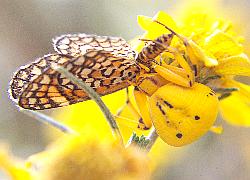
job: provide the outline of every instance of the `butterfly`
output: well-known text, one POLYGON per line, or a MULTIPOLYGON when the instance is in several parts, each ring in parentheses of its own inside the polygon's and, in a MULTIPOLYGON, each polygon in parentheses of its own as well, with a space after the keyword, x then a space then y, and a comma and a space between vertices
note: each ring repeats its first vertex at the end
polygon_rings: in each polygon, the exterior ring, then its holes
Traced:
POLYGON ((56 65, 62 66, 95 90, 100 95, 106 95, 127 87, 133 82, 140 71, 138 64, 134 61, 136 53, 132 50, 130 46, 123 38, 115 37, 82 34, 70 34, 57 37, 53 40, 53 45, 56 53, 46 55, 24 66, 20 67, 14 75, 10 83, 9 95, 22 108, 34 110, 40 110, 59 107, 81 102, 89 99, 89 96, 79 87, 73 83, 63 75, 54 70, 52 67, 56 65))

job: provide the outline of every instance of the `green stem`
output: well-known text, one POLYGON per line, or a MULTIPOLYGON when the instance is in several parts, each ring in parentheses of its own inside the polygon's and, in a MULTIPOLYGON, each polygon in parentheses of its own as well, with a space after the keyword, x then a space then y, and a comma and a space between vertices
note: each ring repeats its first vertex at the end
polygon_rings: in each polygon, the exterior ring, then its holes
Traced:
POLYGON ((123 142, 121 134, 114 118, 110 111, 104 103, 100 97, 91 87, 87 85, 80 79, 71 73, 66 69, 60 66, 58 66, 54 67, 55 70, 62 74, 85 91, 87 94, 88 92, 89 97, 95 101, 103 113, 112 130, 113 133, 118 140, 123 144, 123 142))
POLYGON ((158 133, 157 135, 155 128, 152 128, 148 136, 146 137, 143 135, 139 137, 136 133, 133 133, 130 138, 126 146, 127 147, 132 146, 130 145, 135 145, 139 147, 140 148, 144 149, 148 152, 150 151, 156 141, 158 137, 158 133))

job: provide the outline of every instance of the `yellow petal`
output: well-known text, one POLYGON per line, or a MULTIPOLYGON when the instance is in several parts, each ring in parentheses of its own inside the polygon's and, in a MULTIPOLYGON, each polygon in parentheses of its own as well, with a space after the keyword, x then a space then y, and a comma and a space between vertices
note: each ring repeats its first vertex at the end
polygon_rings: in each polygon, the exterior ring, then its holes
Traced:
POLYGON ((234 87, 239 89, 239 90, 232 93, 232 95, 220 101, 220 111, 224 119, 231 124, 241 126, 245 126, 249 127, 250 125, 250 86, 236 81, 232 79, 227 79, 223 78, 224 82, 223 86, 226 87, 234 87))
POLYGON ((203 49, 194 42, 192 40, 188 40, 189 44, 187 46, 187 52, 193 64, 197 64, 197 61, 202 61, 205 65, 207 67, 212 67, 218 65, 218 61, 217 60, 213 58, 208 56, 203 49))
POLYGON ((212 126, 210 129, 210 131, 216 134, 222 134, 223 130, 223 128, 220 124, 220 126, 212 126))
POLYGON ((242 53, 242 54, 236 56, 232 56, 227 58, 220 59, 219 64, 219 65, 214 68, 215 72, 219 74, 226 75, 235 75, 250 76, 250 62, 248 58, 245 54, 242 53))
POLYGON ((240 89, 237 91, 233 93, 236 94, 242 98, 246 103, 250 102, 250 86, 239 82, 232 79, 226 78, 222 79, 224 82, 223 86, 229 88, 234 87, 240 89))
POLYGON ((154 25, 154 22, 153 22, 151 17, 140 15, 137 16, 137 21, 139 25, 142 29, 148 31, 146 30, 150 30, 151 26, 154 25))
MULTIPOLYGON (((157 20, 167 25, 171 24, 169 25, 175 29, 176 29, 176 26, 173 20, 170 16, 165 13, 160 11, 160 12, 157 13, 153 18, 141 15, 137 16, 137 20, 139 25, 142 29, 146 31, 140 38, 145 39, 153 40, 165 33, 169 33, 169 31, 162 26, 152 20, 157 20), (166 21, 167 18, 167 23, 166 21)), ((138 38, 135 39, 131 41, 131 43, 132 46, 135 51, 140 52, 145 45, 145 43, 137 39, 140 39, 138 38)))
POLYGON ((154 39, 162 35, 163 34, 170 33, 165 27, 153 21, 156 20, 162 23, 170 28, 175 31, 177 30, 177 27, 174 21, 169 15, 162 11, 160 11, 152 18, 145 16, 138 16, 137 21, 141 28, 149 32, 148 39, 150 36, 150 39, 154 39))
POLYGON ((218 65, 218 61, 214 58, 208 57, 206 58, 205 59, 205 65, 206 67, 210 67, 217 66, 218 65))
POLYGON ((164 32, 165 30, 165 33, 170 32, 161 25, 155 22, 152 21, 155 20, 156 20, 162 23, 175 31, 177 30, 177 27, 175 22, 172 18, 171 16, 170 16, 166 13, 162 11, 159 11, 153 18, 145 16, 139 15, 137 18, 138 23, 143 30, 150 31, 157 31, 164 32))
POLYGON ((250 108, 249 104, 245 103, 243 99, 241 99, 238 95, 234 93, 234 94, 220 101, 220 111, 223 118, 228 122, 233 125, 244 126, 250 127, 250 108))
POLYGON ((138 16, 137 19, 138 23, 143 30, 146 30, 148 35, 147 36, 143 35, 143 38, 147 38, 152 40, 155 39, 165 33, 169 33, 169 31, 168 31, 162 27, 162 26, 155 22, 154 22, 152 18, 145 16, 138 16))
MULTIPOLYGON (((193 31, 194 33, 195 34, 199 33, 203 37, 207 36, 207 33, 211 31, 210 30, 211 27, 218 18, 218 13, 221 13, 222 11, 220 3, 218 0, 200 1, 202 0, 190 0, 186 1, 181 1, 181 6, 178 6, 178 10, 176 11, 175 12, 178 22, 183 22, 183 29, 186 33, 184 34, 188 36, 191 35, 193 31)), ((195 38, 194 40, 197 42, 195 38)))
POLYGON ((32 179, 32 175, 31 172, 27 171, 29 170, 25 168, 23 163, 17 160, 11 156, 7 149, 6 145, 2 144, 0 146, 0 168, 4 170, 12 179, 17 180, 30 180, 32 179))
MULTIPOLYGON (((173 30, 177 33, 178 33, 178 30, 175 22, 170 15, 169 15, 163 11, 159 11, 153 18, 153 20, 156 20, 162 23, 167 26, 173 30)), ((165 28, 164 29, 168 32, 165 28)), ((161 25, 160 26, 163 28, 161 25)))
MULTIPOLYGON (((133 49, 137 51, 138 53, 142 51, 140 50, 144 49, 142 48, 145 47, 145 42, 138 40, 139 38, 136 39, 135 38, 132 42, 131 40, 131 45, 133 49)), ((155 39, 156 35, 153 33, 149 32, 145 32, 140 38, 143 39, 147 39, 151 40, 155 39)))
POLYGON ((189 37, 191 36, 193 40, 197 41, 201 41, 201 38, 204 38, 208 31, 210 31, 211 25, 211 24, 212 23, 208 22, 208 18, 207 14, 201 13, 195 13, 187 16, 184 21, 182 29, 184 36, 185 34, 188 38, 189 37))
POLYGON ((250 102, 250 86, 236 81, 233 81, 235 85, 235 87, 239 88, 239 94, 246 99, 246 102, 250 102))
POLYGON ((205 39, 205 43, 204 47, 218 59, 231 56, 234 56, 242 53, 243 51, 242 45, 240 44, 230 36, 227 34, 219 30, 216 30, 216 31, 205 39))

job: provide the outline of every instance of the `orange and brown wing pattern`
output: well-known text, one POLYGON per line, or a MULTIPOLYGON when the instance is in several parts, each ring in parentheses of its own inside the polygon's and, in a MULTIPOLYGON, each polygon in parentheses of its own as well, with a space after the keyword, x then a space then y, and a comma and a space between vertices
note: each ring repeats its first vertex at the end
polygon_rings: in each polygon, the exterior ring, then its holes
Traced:
MULTIPOLYGON (((140 70, 138 66, 134 62, 127 58, 123 57, 117 57, 110 53, 105 51, 92 50, 79 57, 74 58, 70 58, 63 55, 57 54, 57 56, 64 60, 57 60, 56 64, 62 66, 79 78, 101 95, 109 94, 129 86, 135 79, 140 70)), ((25 81, 25 85, 20 88, 16 74, 20 74, 18 73, 24 69, 20 69, 15 75, 11 84, 11 94, 21 107, 28 109, 40 110, 59 107, 69 105, 89 99, 88 95, 83 90, 61 74, 54 70, 50 66, 45 69, 39 75, 35 75, 35 77, 25 81)), ((50 56, 50 55, 46 56, 47 60, 50 56)), ((50 64, 53 65, 54 61, 50 64)))
POLYGON ((31 82, 37 78, 47 70, 53 63, 58 64, 64 63, 64 62, 68 61, 69 58, 56 54, 48 54, 41 58, 36 59, 33 63, 32 61, 31 63, 20 67, 18 71, 15 72, 11 81, 10 80, 10 85, 9 94, 11 98, 15 101, 17 100, 24 90, 29 84, 31 82))
POLYGON ((88 51, 91 50, 103 50, 111 53, 117 56, 124 57, 128 57, 132 59, 134 59, 136 55, 135 51, 131 49, 130 45, 126 42, 123 38, 119 37, 101 36, 84 34, 85 33, 80 33, 78 34, 72 34, 62 35, 53 39, 53 44, 55 51, 56 51, 60 54, 76 57, 83 55, 88 51))

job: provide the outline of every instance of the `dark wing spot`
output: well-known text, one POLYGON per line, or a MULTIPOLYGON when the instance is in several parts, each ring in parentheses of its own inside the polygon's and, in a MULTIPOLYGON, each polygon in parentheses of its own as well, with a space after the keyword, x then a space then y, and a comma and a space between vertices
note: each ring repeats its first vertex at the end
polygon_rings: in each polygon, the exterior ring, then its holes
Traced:
POLYGON ((129 77, 133 75, 132 72, 128 72, 128 75, 129 77))

